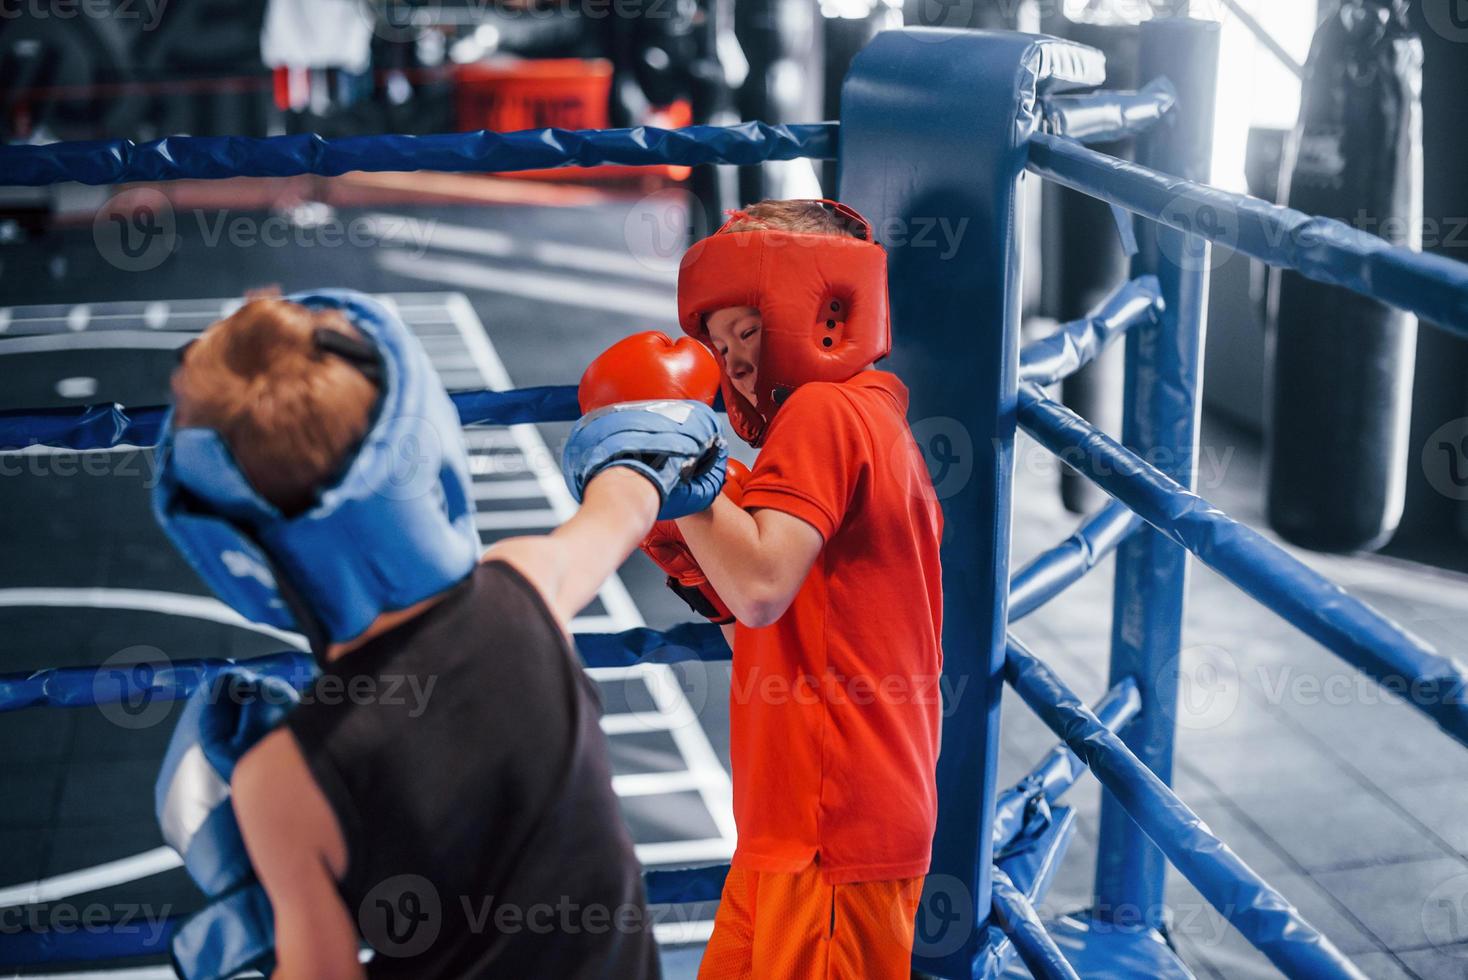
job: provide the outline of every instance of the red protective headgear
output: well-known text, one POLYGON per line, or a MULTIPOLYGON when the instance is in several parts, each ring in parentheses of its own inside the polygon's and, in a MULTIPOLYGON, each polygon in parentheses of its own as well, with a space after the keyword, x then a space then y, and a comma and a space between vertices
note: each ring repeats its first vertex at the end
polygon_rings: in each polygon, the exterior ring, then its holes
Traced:
POLYGON ((792 232, 773 228, 728 232, 726 227, 749 216, 737 211, 719 231, 692 246, 681 260, 678 284, 679 321, 686 333, 712 347, 703 319, 709 313, 729 307, 752 307, 760 310, 762 326, 760 361, 757 368, 758 402, 752 405, 733 388, 726 369, 722 371, 721 388, 732 427, 749 444, 758 446, 776 409, 798 384, 815 381, 845 381, 891 351, 885 250, 873 240, 870 224, 850 207, 831 201, 819 201, 860 227, 863 238, 792 232))

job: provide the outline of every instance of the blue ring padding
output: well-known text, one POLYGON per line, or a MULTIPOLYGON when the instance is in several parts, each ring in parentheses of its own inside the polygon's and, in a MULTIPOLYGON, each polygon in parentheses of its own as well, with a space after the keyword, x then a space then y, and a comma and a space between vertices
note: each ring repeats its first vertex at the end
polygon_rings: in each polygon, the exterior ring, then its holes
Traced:
POLYGON ((646 900, 649 905, 664 904, 683 904, 719 900, 730 866, 725 863, 709 866, 649 871, 644 874, 646 900))
MULTIPOLYGON (((43 410, 12 410, 0 412, 0 451, 14 451, 37 445, 76 450, 107 449, 125 445, 147 448, 157 445, 167 408, 159 406, 129 408, 115 403, 43 410)), ((463 425, 506 425, 573 421, 580 417, 576 385, 531 386, 507 391, 468 390, 449 393, 463 425)), ((722 394, 716 396, 713 410, 723 412, 722 394)))
MULTIPOLYGON (((0 967, 15 967, 72 961, 79 962, 106 959, 169 954, 174 933, 189 920, 189 916, 174 916, 162 921, 156 940, 149 941, 153 925, 145 923, 130 924, 125 931, 106 928, 93 931, 78 929, 67 931, 7 930, 0 938, 0 967)), ((729 869, 728 863, 703 867, 649 871, 643 874, 647 904, 682 904, 718 900, 729 869)))
POLYGON ((1063 955, 1028 899, 1014 884, 1003 870, 996 867, 992 873, 991 901, 996 924, 1013 943, 1020 959, 1035 980, 1080 980, 1079 976, 1063 955))
POLYGON ((692 660, 710 662, 731 660, 732 654, 719 626, 705 622, 691 622, 677 625, 665 631, 648 628, 636 628, 616 633, 582 633, 575 636, 576 647, 586 667, 625 667, 648 663, 667 664, 692 660))
POLYGON ((1365 979, 1364 975, 1298 913, 1288 900, 1264 881, 1207 828, 1206 824, 1125 746, 1050 669, 1010 635, 1004 670, 1005 678, 1030 708, 1086 763, 1105 788, 1174 865, 1229 922, 1288 977, 1365 979))
POLYGON ((0 412, 0 451, 14 451, 36 446, 81 450, 112 448, 125 445, 151 447, 158 443, 166 410, 163 406, 128 409, 116 403, 89 405, 81 408, 27 409, 0 412))
POLYGON ((1163 76, 1150 82, 1139 91, 1100 91, 1077 95, 1055 95, 1042 100, 1042 131, 1058 136, 1093 143, 1112 142, 1147 131, 1176 106, 1177 92, 1171 81, 1163 76))
MULTIPOLYGON (((1027 846, 995 861, 993 867, 998 871, 1002 871, 1031 904, 1042 901, 1053 883, 1056 872, 1063 861, 1076 830, 1076 815, 1072 808, 1060 807, 1053 812, 1051 821, 1026 841, 1027 846)), ((985 929, 986 940, 977 957, 971 975, 984 980, 997 980, 1006 975, 1006 970, 1015 953, 1014 943, 992 922, 985 929)))
POLYGON ((1091 150, 1071 140, 1036 133, 1029 142, 1029 170, 1045 178, 1186 233, 1196 234, 1276 267, 1292 269, 1313 280, 1349 289, 1420 316, 1462 336, 1468 336, 1468 264, 1396 245, 1332 219, 1318 217, 1153 170, 1091 150))
POLYGON ((1433 719, 1447 734, 1468 746, 1468 670, 1312 569, 1257 532, 1237 522, 1132 453, 1031 385, 1019 388, 1018 422, 1038 441, 1178 545, 1186 549, 1253 598, 1377 681, 1401 686, 1403 698, 1433 719))
POLYGON ((1011 624, 1029 615, 1080 579, 1112 552, 1144 523, 1124 504, 1113 501, 1089 517, 1063 542, 1033 558, 1011 578, 1008 605, 1008 620, 1011 624))
MULTIPOLYGON (((0 412, 0 451, 14 451, 37 445, 76 450, 107 449, 127 445, 145 448, 157 445, 167 407, 154 406, 129 408, 114 403, 44 410, 15 410, 0 412)), ((572 421, 580 417, 576 386, 538 386, 506 391, 472 390, 449 393, 463 425, 507 425, 543 422, 572 421)))
POLYGON ((486 131, 419 136, 375 135, 328 139, 312 134, 266 137, 169 137, 140 144, 126 139, 0 146, 0 185, 39 186, 69 181, 93 185, 234 177, 337 176, 350 172, 421 171, 482 173, 610 164, 631 166, 721 164, 747 166, 769 161, 835 158, 839 125, 833 122, 784 125, 746 122, 730 126, 693 126, 672 130, 648 127, 596 130, 537 129, 506 133, 486 131))
MULTIPOLYGON (((195 689, 229 667, 240 664, 261 675, 285 680, 301 690, 315 677, 315 662, 309 654, 289 651, 246 660, 203 658, 121 667, 57 667, 30 672, 0 675, 0 713, 31 707, 79 707, 130 700, 169 701, 188 697, 195 689)), ((732 656, 719 628, 709 623, 685 623, 664 632, 642 627, 618 633, 577 633, 576 646, 586 667, 625 667, 643 663, 728 660, 732 656)))
MULTIPOLYGON (((1057 802, 1085 771, 1085 766, 1064 742, 1056 746, 1024 777, 997 798, 993 828, 994 854, 1002 854, 1025 830, 1030 815, 1043 799, 1045 807, 1057 802)), ((1141 699, 1135 680, 1128 676, 1114 686, 1096 705, 1093 712, 1108 730, 1117 731, 1138 715, 1141 709, 1141 699)))
POLYGON ((82 707, 130 701, 170 701, 184 698, 228 668, 242 665, 262 675, 285 680, 300 689, 315 676, 314 660, 307 654, 288 651, 250 659, 199 658, 158 664, 144 663, 129 666, 48 668, 32 672, 0 675, 0 713, 32 707, 82 707))
POLYGON ((123 926, 110 925, 95 929, 77 927, 64 930, 7 929, 0 933, 0 967, 13 968, 65 962, 91 962, 106 959, 169 955, 172 937, 189 917, 172 916, 155 923, 137 920, 123 926))
POLYGON ((577 399, 577 387, 572 385, 530 387, 505 391, 467 391, 451 392, 450 397, 459 413, 461 425, 511 425, 516 424, 573 421, 579 418, 581 413, 577 399))
POLYGON ((1024 347, 1020 355, 1019 379, 1044 386, 1053 384, 1073 374, 1091 362, 1116 339, 1132 328, 1145 324, 1156 325, 1163 305, 1158 277, 1145 274, 1116 288, 1084 317, 1061 325, 1055 332, 1024 347))

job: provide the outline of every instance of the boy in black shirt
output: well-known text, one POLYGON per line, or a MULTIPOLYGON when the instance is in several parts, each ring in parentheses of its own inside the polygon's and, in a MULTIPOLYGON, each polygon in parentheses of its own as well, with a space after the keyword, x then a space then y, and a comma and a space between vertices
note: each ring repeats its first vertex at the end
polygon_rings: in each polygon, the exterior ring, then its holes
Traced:
POLYGON ((588 416, 573 432, 565 463, 583 507, 549 536, 503 541, 479 560, 467 466, 456 414, 416 341, 390 312, 359 293, 319 293, 251 302, 190 345, 173 380, 175 408, 166 428, 155 510, 166 531, 219 596, 250 618, 306 632, 323 671, 312 695, 232 767, 233 806, 248 857, 273 909, 277 977, 458 977, 655 978, 659 971, 637 863, 612 788, 596 696, 570 645, 567 625, 647 533, 655 519, 707 507, 723 482, 723 445, 708 407, 690 402, 631 403, 588 416), (355 697, 399 687, 407 678, 426 698, 355 697), (365 967, 357 955, 362 939, 375 951, 365 967))

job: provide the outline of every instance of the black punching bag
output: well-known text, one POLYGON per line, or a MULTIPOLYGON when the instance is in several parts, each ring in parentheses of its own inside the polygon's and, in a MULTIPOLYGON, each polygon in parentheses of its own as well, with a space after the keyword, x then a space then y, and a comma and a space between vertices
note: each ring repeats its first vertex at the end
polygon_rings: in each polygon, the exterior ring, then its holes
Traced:
MULTIPOLYGON (((1269 524, 1287 541, 1321 551, 1373 550, 1388 541, 1403 511, 1416 328, 1416 319, 1348 291, 1277 272, 1272 287, 1267 431, 1269 524)), ((1406 23, 1406 0, 1343 0, 1316 32, 1307 63, 1299 121, 1284 162, 1280 193, 1290 208, 1336 219, 1399 244, 1420 247, 1422 170, 1421 155, 1421 42, 1406 23)))

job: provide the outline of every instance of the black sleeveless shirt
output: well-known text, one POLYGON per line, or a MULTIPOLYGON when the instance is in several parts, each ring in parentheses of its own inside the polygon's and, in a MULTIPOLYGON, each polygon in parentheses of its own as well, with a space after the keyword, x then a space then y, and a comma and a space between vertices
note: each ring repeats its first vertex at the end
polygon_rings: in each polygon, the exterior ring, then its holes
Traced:
POLYGON ((485 563, 430 610, 329 664, 287 720, 317 782, 338 818, 346 842, 349 866, 338 888, 363 937, 375 952, 366 970, 371 977, 642 980, 659 976, 658 956, 645 906, 639 867, 613 792, 597 693, 537 590, 506 562, 485 563))

